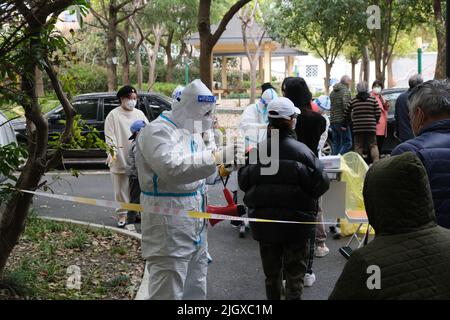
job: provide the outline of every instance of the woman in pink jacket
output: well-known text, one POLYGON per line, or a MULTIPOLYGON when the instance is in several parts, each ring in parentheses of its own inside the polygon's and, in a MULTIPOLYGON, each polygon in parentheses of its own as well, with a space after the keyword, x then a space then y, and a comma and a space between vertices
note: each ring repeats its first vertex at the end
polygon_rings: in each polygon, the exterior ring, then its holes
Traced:
POLYGON ((384 86, 382 81, 375 80, 372 86, 371 96, 372 96, 376 99, 381 110, 381 116, 377 125, 376 131, 377 141, 378 148, 381 155, 384 141, 387 136, 387 121, 389 108, 389 104, 382 95, 381 92, 384 86))

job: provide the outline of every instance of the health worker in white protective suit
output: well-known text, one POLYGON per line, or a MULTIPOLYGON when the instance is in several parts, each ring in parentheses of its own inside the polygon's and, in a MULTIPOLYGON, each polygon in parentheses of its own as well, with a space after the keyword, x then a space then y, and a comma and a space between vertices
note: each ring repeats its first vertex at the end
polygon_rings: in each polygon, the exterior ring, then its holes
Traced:
MULTIPOLYGON (((240 134, 245 140, 245 147, 256 147, 258 143, 266 139, 267 135, 267 128, 269 123, 267 107, 270 102, 278 97, 276 91, 272 88, 267 88, 262 94, 259 101, 246 107, 241 117, 239 128, 240 134)), ((237 171, 231 173, 227 187, 234 193, 238 204, 243 204, 244 193, 238 187, 237 171)), ((250 227, 248 223, 241 223, 239 226, 239 237, 245 237, 245 233, 250 227)))
POLYGON ((267 135, 267 127, 269 122, 268 118, 267 107, 270 102, 278 97, 278 96, 275 90, 271 88, 264 91, 260 99, 257 103, 249 105, 242 114, 239 128, 240 130, 240 134, 245 137, 246 145, 249 146, 256 146, 260 142, 266 139, 267 135))
POLYGON ((138 139, 136 160, 141 188, 141 203, 145 211, 142 215, 142 248, 143 256, 147 261, 146 267, 149 276, 148 299, 180 300, 185 299, 206 299, 207 257, 207 220, 155 214, 148 209, 153 206, 196 211, 205 211, 204 189, 205 179, 216 172, 218 164, 226 162, 244 163, 244 148, 232 144, 223 149, 213 151, 206 147, 201 134, 211 129, 215 104, 215 98, 207 87, 199 80, 195 80, 185 88, 179 97, 175 97, 171 111, 164 112, 141 132, 138 139))

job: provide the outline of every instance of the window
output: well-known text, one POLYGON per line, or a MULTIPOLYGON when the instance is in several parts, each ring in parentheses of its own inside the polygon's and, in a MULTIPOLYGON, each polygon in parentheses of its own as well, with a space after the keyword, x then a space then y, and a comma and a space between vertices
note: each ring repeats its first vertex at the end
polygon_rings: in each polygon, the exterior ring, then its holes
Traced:
POLYGON ((96 99, 87 99, 85 100, 78 100, 73 103, 73 106, 76 111, 80 116, 81 114, 81 118, 85 120, 97 120, 97 110, 98 100, 96 99))
POLYGON ((147 118, 148 118, 148 113, 146 107, 146 102, 145 104, 146 98, 144 97, 139 97, 138 100, 138 105, 136 107, 144 113, 147 118))
POLYGON ((318 77, 318 65, 307 65, 306 68, 306 77, 318 77))
POLYGON ((104 119, 106 119, 107 115, 114 109, 120 106, 120 102, 119 99, 114 99, 110 98, 108 99, 104 99, 104 119))
POLYGON ((170 104, 169 104, 161 99, 160 98, 152 97, 151 98, 149 102, 149 110, 151 114, 151 120, 153 120, 157 118, 163 111, 170 110, 170 104))

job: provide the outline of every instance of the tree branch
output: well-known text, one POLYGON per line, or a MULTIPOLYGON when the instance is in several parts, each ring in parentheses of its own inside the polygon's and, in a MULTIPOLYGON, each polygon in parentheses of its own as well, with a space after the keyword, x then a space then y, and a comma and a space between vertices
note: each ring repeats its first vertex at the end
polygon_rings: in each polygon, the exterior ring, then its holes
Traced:
MULTIPOLYGON (((64 92, 58 79, 56 72, 53 67, 47 56, 45 58, 46 65, 44 68, 51 81, 54 90, 63 108, 64 112, 66 116, 66 121, 64 131, 61 138, 63 145, 69 142, 72 136, 72 132, 74 117, 76 113, 67 97, 64 92)), ((60 152, 56 152, 47 162, 47 168, 51 164, 56 160, 61 157, 60 152)))
POLYGON ((139 11, 143 9, 145 6, 146 5, 139 7, 135 7, 131 13, 125 15, 125 16, 118 19, 117 18, 116 25, 117 25, 121 23, 131 17, 139 11))
POLYGON ((219 25, 217 29, 213 35, 211 35, 210 41, 210 45, 213 47, 217 42, 223 33, 226 29, 226 27, 229 22, 238 11, 244 6, 252 0, 240 0, 234 4, 228 11, 224 16, 219 25))
MULTIPOLYGON (((104 17, 98 13, 92 8, 91 7, 91 12, 98 21, 102 26, 105 30, 109 28, 108 27, 106 23, 104 21, 108 22, 107 21, 109 20, 105 17, 104 17)), ((86 23, 89 25, 92 25, 90 24, 86 23)), ((94 26, 93 24, 92 26, 94 26)))

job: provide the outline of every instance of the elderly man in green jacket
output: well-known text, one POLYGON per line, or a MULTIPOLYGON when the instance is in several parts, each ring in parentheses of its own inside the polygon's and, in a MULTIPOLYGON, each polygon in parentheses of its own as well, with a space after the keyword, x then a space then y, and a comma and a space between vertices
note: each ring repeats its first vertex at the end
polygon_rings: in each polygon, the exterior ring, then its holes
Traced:
POLYGON ((383 160, 373 166, 367 174, 363 192, 369 221, 376 231, 376 238, 363 248, 353 252, 342 273, 330 297, 335 300, 340 299, 450 299, 450 231, 437 225, 428 178, 421 162, 413 153, 409 152, 402 155, 383 160))
POLYGON ((344 154, 352 150, 352 138, 350 126, 346 125, 344 120, 344 111, 348 105, 351 99, 350 86, 353 80, 348 76, 343 76, 340 82, 334 85, 333 90, 330 95, 331 106, 330 117, 332 132, 332 149, 333 155, 344 154))

